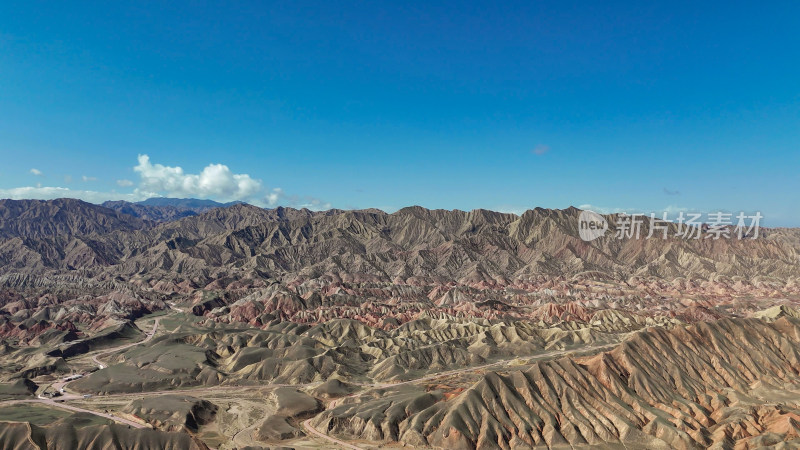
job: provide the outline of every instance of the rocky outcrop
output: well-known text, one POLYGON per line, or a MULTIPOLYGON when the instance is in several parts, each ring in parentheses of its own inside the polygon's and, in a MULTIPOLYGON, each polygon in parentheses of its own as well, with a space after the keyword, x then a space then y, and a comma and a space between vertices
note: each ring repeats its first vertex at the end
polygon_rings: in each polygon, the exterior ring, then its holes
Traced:
POLYGON ((200 427, 214 421, 218 410, 216 405, 208 401, 184 395, 161 395, 152 397, 147 397, 133 401, 124 408, 124 412, 141 419, 152 425, 156 428, 165 431, 180 431, 187 430, 191 432, 197 432, 200 427))

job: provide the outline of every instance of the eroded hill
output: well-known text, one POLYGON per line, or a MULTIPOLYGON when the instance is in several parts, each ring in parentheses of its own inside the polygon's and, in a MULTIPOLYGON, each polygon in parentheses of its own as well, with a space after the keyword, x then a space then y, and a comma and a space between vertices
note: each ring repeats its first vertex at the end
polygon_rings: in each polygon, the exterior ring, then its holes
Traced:
POLYGON ((48 440, 62 431, 76 441, 114 439, 145 445, 239 448, 265 446, 326 447, 338 440, 364 449, 393 443, 436 448, 505 448, 605 446, 623 448, 752 448, 797 444, 800 319, 800 230, 766 228, 757 239, 615 239, 619 216, 606 216, 612 232, 589 243, 579 238, 577 209, 536 209, 518 215, 479 210, 469 212, 405 208, 389 215, 379 210, 317 212, 287 208, 264 209, 245 204, 219 205, 203 202, 92 205, 75 200, 3 201, 0 211, 0 401, 36 412, 42 423, 26 429, 7 418, 0 439, 3 444, 21 439, 48 440), (73 429, 50 425, 44 415, 94 417, 107 421, 73 429), (157 430, 150 432, 109 427, 111 421, 157 430))

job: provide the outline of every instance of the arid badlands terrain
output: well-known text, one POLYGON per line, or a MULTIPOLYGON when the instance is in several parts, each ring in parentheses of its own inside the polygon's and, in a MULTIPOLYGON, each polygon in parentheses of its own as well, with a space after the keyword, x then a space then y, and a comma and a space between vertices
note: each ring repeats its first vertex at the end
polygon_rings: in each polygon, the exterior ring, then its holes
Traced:
MULTIPOLYGON (((762 229, 756 239, 617 239, 611 234, 588 243, 579 238, 578 209, 533 209, 519 216, 482 210, 466 212, 407 207, 391 214, 376 210, 315 212, 285 208, 265 209, 245 204, 221 205, 201 201, 111 202, 101 206, 68 199, 48 201, 0 200, 0 449, 405 448, 490 449, 564 448, 685 449, 800 448, 800 229, 762 229)), ((605 216, 614 230, 619 217, 605 216)))

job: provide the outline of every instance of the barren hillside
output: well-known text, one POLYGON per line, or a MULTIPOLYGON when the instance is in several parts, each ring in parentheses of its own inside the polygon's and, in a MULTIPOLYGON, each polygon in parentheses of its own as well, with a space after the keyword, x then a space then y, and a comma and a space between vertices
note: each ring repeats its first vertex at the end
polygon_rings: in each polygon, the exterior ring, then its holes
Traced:
POLYGON ((325 447, 344 444, 362 448, 404 444, 424 448, 572 448, 591 445, 613 448, 754 448, 797 444, 800 382, 800 229, 762 229, 758 239, 682 239, 671 228, 668 239, 616 239, 619 216, 606 216, 611 228, 606 236, 586 243, 578 234, 578 209, 528 211, 519 216, 483 210, 464 212, 407 207, 391 214, 376 210, 317 212, 287 208, 264 209, 242 203, 226 206, 185 201, 162 204, 107 203, 111 209, 74 200, 2 201, 0 207, 0 398, 9 408, 0 415, 0 443, 49 442, 66 432, 73 443, 120 440, 142 448, 155 443, 165 448, 325 447), (124 429, 112 421, 157 431, 124 429))

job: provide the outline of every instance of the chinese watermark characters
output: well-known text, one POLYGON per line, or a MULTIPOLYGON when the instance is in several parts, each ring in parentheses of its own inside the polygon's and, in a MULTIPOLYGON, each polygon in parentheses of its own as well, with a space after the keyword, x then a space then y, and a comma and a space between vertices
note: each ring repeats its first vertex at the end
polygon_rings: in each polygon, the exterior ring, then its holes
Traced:
POLYGON ((634 214, 621 213, 616 215, 615 227, 610 226, 606 217, 592 211, 585 210, 580 213, 578 220, 578 229, 580 237, 586 242, 604 236, 610 229, 616 239, 663 239, 674 238, 686 240, 718 239, 755 239, 759 237, 760 222, 763 217, 759 211, 750 216, 742 212, 735 216, 731 213, 717 212, 706 214, 681 212, 673 219, 669 219, 667 211, 657 216, 654 212, 647 215, 638 213, 634 214))

